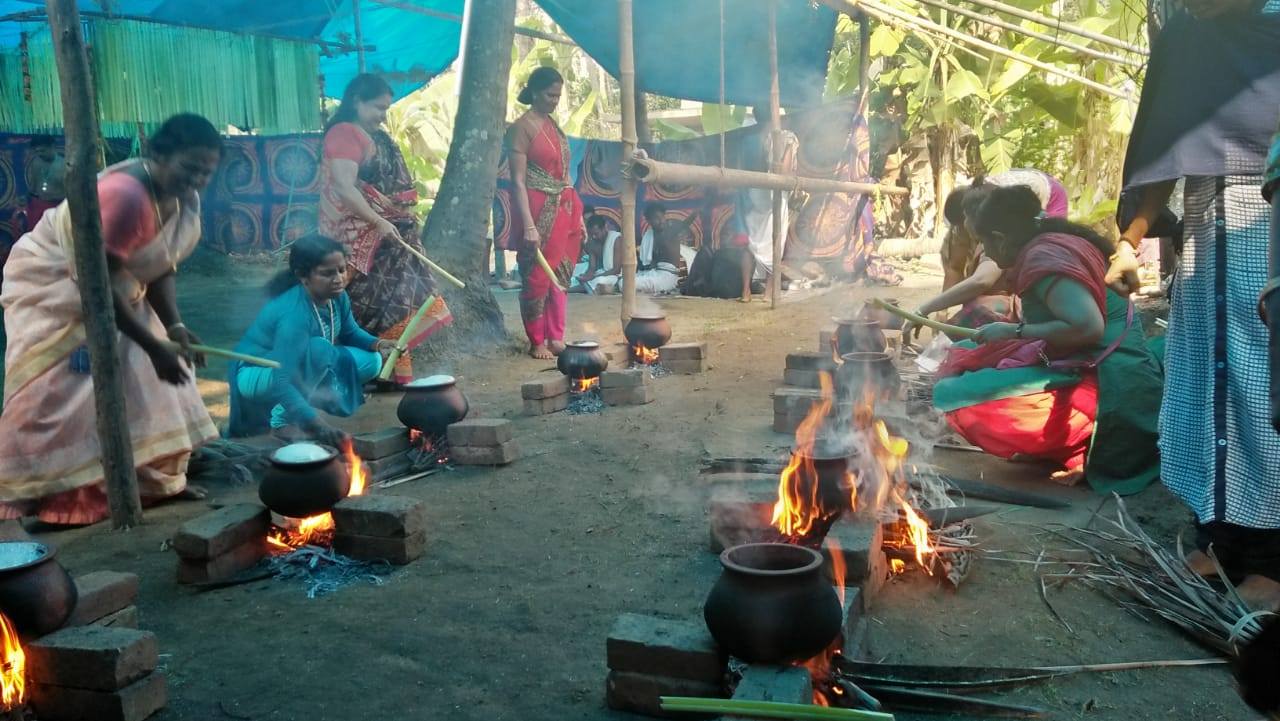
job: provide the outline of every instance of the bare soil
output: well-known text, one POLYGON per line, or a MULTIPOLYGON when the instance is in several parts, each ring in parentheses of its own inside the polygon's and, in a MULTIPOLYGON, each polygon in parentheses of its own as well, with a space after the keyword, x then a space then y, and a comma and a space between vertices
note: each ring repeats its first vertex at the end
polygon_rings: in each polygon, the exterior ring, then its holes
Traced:
MULTIPOLYGON (((391 492, 424 499, 431 510, 427 556, 393 574, 382 587, 353 586, 311 601, 299 585, 273 580, 199 594, 174 583, 175 556, 162 546, 180 524, 216 505, 254 499, 254 488, 214 483, 209 502, 173 503, 149 510, 145 526, 122 533, 99 527, 37 534, 60 547, 60 559, 74 574, 110 568, 140 573, 142 625, 158 634, 171 690, 171 704, 156 719, 242 719, 286 721, 373 719, 545 720, 633 718, 604 708, 605 636, 622 611, 696 617, 720 566, 707 547, 706 487, 697 474, 702 456, 759 455, 787 448, 791 439, 770 432, 771 390, 780 383, 786 352, 815 349, 818 330, 834 314, 872 293, 915 301, 940 284, 939 274, 917 271, 898 289, 840 288, 798 293, 772 312, 766 304, 679 298, 660 300, 680 341, 707 341, 714 368, 703 375, 659 378, 656 402, 640 408, 609 408, 600 416, 520 417, 519 383, 551 370, 551 364, 526 358, 517 342, 491 353, 423 364, 420 370, 458 375, 477 415, 513 418, 525 458, 501 469, 461 468, 400 486, 391 492)), ((970 579, 957 591, 915 572, 893 580, 875 605, 872 643, 877 657, 890 661, 1006 665, 1091 663, 1208 656, 1165 625, 1141 621, 1092 591, 1067 587, 1049 596, 1073 631, 1049 615, 1030 566, 980 558, 970 579)), ((1210 721, 1257 718, 1236 697, 1227 670, 1216 667, 1081 676, 1007 694, 1007 700, 1045 707, 1051 718, 1137 721, 1176 718, 1210 721)), ((1061 495, 1073 503, 1066 511, 1008 510, 976 522, 987 548, 1036 552, 1051 540, 1036 535, 1045 522, 1084 523, 1103 500, 1085 490, 1054 487, 1041 469, 962 452, 939 452, 932 461, 950 473, 1061 495)), ((186 321, 211 343, 230 345, 251 320, 261 298, 255 289, 270 268, 238 264, 215 275, 189 275, 180 282, 186 321)), ((570 304, 571 335, 619 341, 619 299, 574 296, 570 304)), ((1153 534, 1169 543, 1188 524, 1188 512, 1162 488, 1153 486, 1130 503, 1153 534)), ((366 431, 394 424, 396 397, 378 396, 343 426, 366 431)), ((226 388, 217 365, 205 371, 200 385, 215 416, 226 418, 226 388)), ((514 292, 500 298, 513 339, 521 336, 514 292)))

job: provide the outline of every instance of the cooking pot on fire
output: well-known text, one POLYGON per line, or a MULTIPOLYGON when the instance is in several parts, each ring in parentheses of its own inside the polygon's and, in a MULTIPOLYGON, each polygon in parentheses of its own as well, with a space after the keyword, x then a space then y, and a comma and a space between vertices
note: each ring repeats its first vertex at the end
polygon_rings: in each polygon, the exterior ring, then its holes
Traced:
POLYGON ((841 363, 836 373, 836 385, 842 399, 858 399, 867 394, 875 400, 898 398, 901 386, 900 375, 889 354, 884 352, 852 352, 841 356, 841 363))
POLYGON ((812 658, 830 645, 841 631, 841 604, 835 591, 822 573, 823 557, 817 552, 806 547, 782 543, 753 543, 726 549, 719 557, 724 570, 709 594, 704 607, 704 619, 715 641, 730 654, 750 663, 782 664, 812 658))
MULTIPOLYGON (((877 322, 882 330, 902 330, 905 320, 900 316, 868 302, 863 307, 857 316, 862 319, 877 322)), ((899 306, 899 301, 894 298, 883 298, 879 301, 895 307, 899 306)))
POLYGON ((457 385, 456 378, 448 375, 435 375, 412 381, 404 386, 404 394, 397 408, 397 418, 406 426, 432 436, 444 436, 448 426, 464 419, 469 411, 469 402, 457 385))
POLYGON ((599 377, 608 367, 608 358, 598 342, 590 341, 576 341, 568 343, 559 356, 557 362, 557 367, 560 372, 571 379, 580 380, 590 379, 599 377))
POLYGON ((672 333, 670 325, 664 314, 658 312, 637 314, 632 316, 624 328, 624 335, 630 346, 643 346, 650 349, 656 349, 662 347, 670 340, 672 333))
POLYGON ((34 541, 0 541, 0 611, 11 620, 20 636, 26 639, 34 639, 61 628, 74 610, 78 597, 77 590, 69 574, 54 558, 56 553, 53 547, 34 541))
POLYGON ((877 321, 859 317, 852 318, 834 318, 836 329, 832 337, 832 341, 835 351, 838 356, 856 352, 883 352, 886 347, 886 339, 877 321))
POLYGON ((264 476, 259 488, 259 499, 271 510, 283 516, 295 518, 305 518, 330 511, 333 505, 347 496, 350 489, 350 475, 344 464, 339 462, 337 450, 329 446, 308 442, 300 442, 281 447, 269 456, 270 467, 264 476))

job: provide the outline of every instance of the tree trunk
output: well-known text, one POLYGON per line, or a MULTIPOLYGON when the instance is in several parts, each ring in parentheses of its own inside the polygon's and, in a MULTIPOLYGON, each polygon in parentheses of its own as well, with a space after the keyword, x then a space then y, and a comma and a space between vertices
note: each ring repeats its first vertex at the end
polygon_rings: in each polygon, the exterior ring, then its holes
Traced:
POLYGON ((930 142, 935 178, 935 204, 933 238, 940 245, 947 231, 947 225, 943 213, 943 204, 955 185, 955 147, 956 133, 950 121, 945 121, 932 129, 930 142))
POLYGON ((506 339, 503 316, 489 287, 486 269, 486 229, 489 225, 504 131, 516 0, 488 0, 474 3, 466 46, 467 72, 464 78, 446 168, 422 238, 428 256, 468 284, 463 290, 441 285, 454 316, 454 326, 437 336, 436 344, 451 348, 489 345, 506 339))
POLYGON ((121 360, 117 350, 117 334, 107 262, 101 233, 97 186, 98 157, 97 146, 98 126, 86 52, 83 41, 79 11, 74 0, 47 0, 46 5, 54 44, 63 104, 66 145, 66 190, 75 248, 74 261, 89 352, 96 417, 107 498, 114 528, 125 528, 141 524, 142 514, 126 413, 121 360))

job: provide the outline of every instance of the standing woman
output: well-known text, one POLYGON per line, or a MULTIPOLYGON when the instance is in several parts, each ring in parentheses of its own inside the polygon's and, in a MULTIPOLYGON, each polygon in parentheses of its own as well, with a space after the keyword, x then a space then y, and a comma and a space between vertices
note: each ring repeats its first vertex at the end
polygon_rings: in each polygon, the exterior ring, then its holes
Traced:
MULTIPOLYGON (((400 149, 381 128, 393 97, 388 83, 372 74, 360 74, 350 82, 324 136, 322 182, 318 222, 320 234, 340 241, 348 248, 349 278, 347 290, 358 325, 383 339, 397 341, 412 317, 429 296, 437 299, 407 346, 414 349, 440 328, 451 323, 452 317, 428 270, 402 243, 407 243, 420 251, 418 219, 408 210, 416 199, 400 149)), ((410 354, 403 353, 393 370, 396 383, 406 383, 414 378, 410 354)))
POLYGON ((573 270, 579 258, 585 233, 582 217, 582 201, 570 183, 570 152, 567 138, 551 116, 560 101, 564 78, 554 68, 543 66, 534 70, 518 97, 518 102, 531 106, 508 130, 510 167, 516 211, 512 220, 512 238, 522 238, 517 257, 523 283, 520 301, 522 318, 530 343, 530 356, 548 360, 563 351, 568 297, 563 289, 569 287, 573 270), (555 275, 558 288, 536 261, 535 252, 540 247, 555 275))
MULTIPOLYGON (((176 265, 195 250, 201 231, 199 190, 205 186, 221 161, 222 140, 216 129, 202 117, 187 114, 170 117, 150 140, 147 156, 108 168, 98 179, 102 232, 111 276, 116 325, 123 336, 119 341, 128 426, 141 496, 146 501, 175 496, 185 491, 187 466, 192 450, 218 436, 196 387, 192 370, 161 342, 164 338, 186 347, 199 341, 182 322, 175 299, 176 265)), ((49 524, 93 524, 108 515, 80 295, 72 258, 74 244, 68 207, 64 200, 16 243, 5 269, 2 303, 8 337, 3 413, 0 417, 0 518, 11 519, 33 514, 49 524)))

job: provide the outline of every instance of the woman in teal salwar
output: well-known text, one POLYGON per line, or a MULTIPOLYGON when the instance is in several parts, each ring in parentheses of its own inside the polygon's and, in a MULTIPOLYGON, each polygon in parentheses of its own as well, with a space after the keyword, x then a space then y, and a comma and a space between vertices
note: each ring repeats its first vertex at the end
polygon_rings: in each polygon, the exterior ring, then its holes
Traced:
POLYGON ((995 188, 977 210, 974 225, 990 258, 1000 266, 1022 305, 1022 322, 983 324, 972 342, 957 343, 950 351, 935 389, 934 405, 945 412, 949 424, 969 442, 994 455, 1008 458, 1016 455, 1050 460, 1063 466, 1053 479, 1069 485, 1085 478, 1097 492, 1135 493, 1157 478, 1159 470, 1156 443, 1162 380, 1161 366, 1147 346, 1142 326, 1130 303, 1105 287, 1104 279, 1113 245, 1087 228, 1056 218, 1046 218, 1034 193, 1026 187, 995 188))
POLYGON ((281 368, 271 369, 232 363, 229 374, 231 405, 229 436, 239 437, 270 432, 292 439, 303 437, 334 443, 345 435, 322 420, 317 410, 336 416, 350 416, 364 403, 364 385, 376 377, 395 342, 374 337, 355 322, 346 288, 346 250, 341 243, 318 234, 296 240, 290 251, 289 267, 267 285, 271 298, 236 347, 236 351, 277 361, 281 368))

